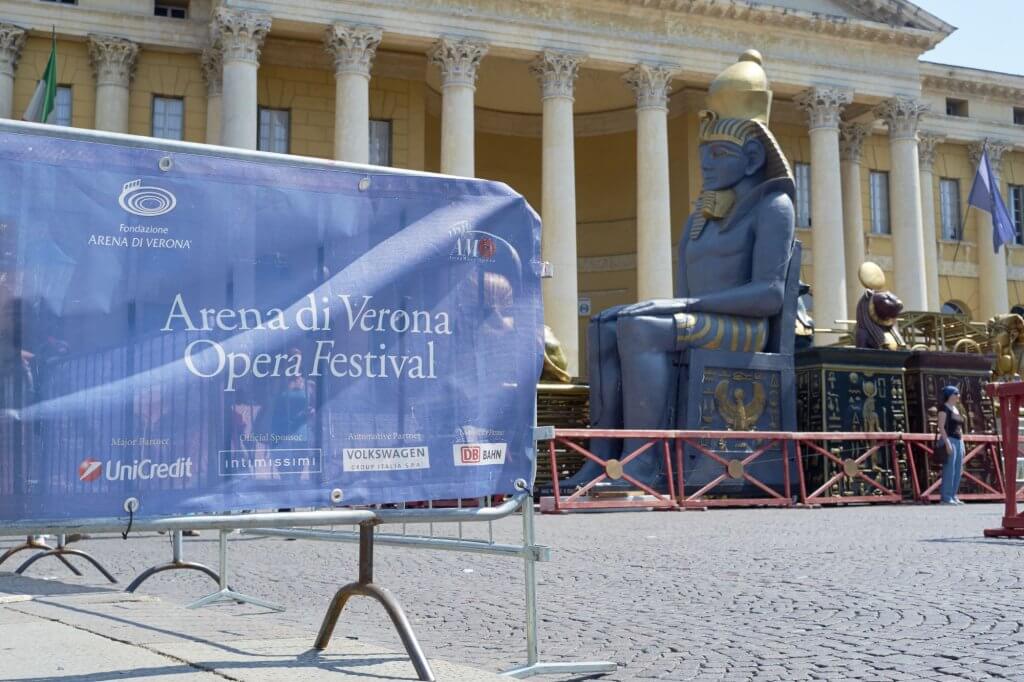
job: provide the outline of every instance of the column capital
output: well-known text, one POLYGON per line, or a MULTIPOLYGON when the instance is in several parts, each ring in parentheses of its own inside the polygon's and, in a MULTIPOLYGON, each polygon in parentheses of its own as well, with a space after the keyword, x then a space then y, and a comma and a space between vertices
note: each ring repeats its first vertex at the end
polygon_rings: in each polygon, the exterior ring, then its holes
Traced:
POLYGON ((1012 149, 1012 144, 1001 140, 986 139, 984 140, 973 142, 968 145, 968 156, 972 166, 976 169, 980 162, 983 150, 987 149, 988 153, 988 158, 994 174, 998 180, 1001 174, 1001 166, 1003 157, 1006 152, 1012 149))
POLYGON ((223 82, 223 51, 220 45, 215 45, 204 48, 201 55, 201 65, 203 76, 208 88, 208 96, 217 96, 222 94, 223 82))
POLYGON ((383 31, 380 27, 349 25, 337 22, 327 28, 325 40, 325 49, 333 57, 336 75, 350 73, 369 78, 372 64, 377 49, 382 39, 383 31))
POLYGON ((115 85, 128 87, 133 77, 139 50, 138 44, 122 38, 105 36, 88 35, 88 49, 96 80, 98 85, 115 85))
POLYGON ((918 134, 918 142, 919 162, 921 170, 929 173, 934 171, 934 164, 938 145, 945 141, 945 137, 931 132, 923 131, 918 134))
POLYGON ((840 122, 839 127, 839 138, 840 160, 849 161, 860 164, 863 143, 871 134, 872 126, 866 123, 840 122))
POLYGON ((671 81, 676 73, 676 67, 661 64, 657 65, 641 63, 635 65, 623 75, 623 79, 634 90, 638 110, 649 109, 668 109, 668 96, 671 91, 671 81))
POLYGON ((488 53, 488 45, 482 41, 466 38, 441 37, 434 45, 428 53, 429 58, 431 63, 439 66, 441 73, 444 87, 451 85, 463 85, 475 88, 478 68, 483 58, 488 53))
POLYGON ((890 139, 915 139, 918 126, 921 116, 931 108, 919 100, 911 97, 897 96, 880 103, 874 110, 877 116, 885 121, 889 129, 890 139))
POLYGON ((16 69, 23 48, 26 41, 27 34, 25 30, 12 24, 0 23, 0 71, 13 75, 16 69))
POLYGON ((799 93, 795 99, 796 105, 807 113, 811 130, 822 128, 829 128, 834 129, 839 126, 841 110, 853 101, 852 91, 836 87, 826 86, 816 86, 799 93))
POLYGON ((558 97, 573 99, 574 95, 574 84, 578 76, 579 66, 587 59, 584 55, 546 50, 537 56, 530 66, 529 71, 540 81, 543 99, 558 97))
POLYGON ((249 11, 230 9, 224 6, 216 8, 211 25, 211 35, 214 41, 222 46, 224 61, 238 61, 258 64, 262 46, 271 27, 271 18, 267 15, 249 11))

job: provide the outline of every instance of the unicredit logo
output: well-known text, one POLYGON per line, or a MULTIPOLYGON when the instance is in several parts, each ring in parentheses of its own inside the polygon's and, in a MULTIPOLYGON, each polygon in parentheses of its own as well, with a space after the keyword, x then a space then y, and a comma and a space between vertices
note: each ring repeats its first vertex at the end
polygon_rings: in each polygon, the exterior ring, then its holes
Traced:
POLYGON ((159 463, 147 458, 135 460, 130 463, 111 461, 107 461, 105 467, 101 461, 90 458, 85 459, 78 467, 79 479, 86 482, 97 480, 102 473, 107 481, 157 480, 190 478, 192 474, 192 462, 190 458, 180 457, 170 463, 164 462, 159 463))
POLYGON ((91 458, 87 458, 81 462, 78 468, 78 474, 81 481, 89 482, 99 478, 102 472, 102 462, 91 458))

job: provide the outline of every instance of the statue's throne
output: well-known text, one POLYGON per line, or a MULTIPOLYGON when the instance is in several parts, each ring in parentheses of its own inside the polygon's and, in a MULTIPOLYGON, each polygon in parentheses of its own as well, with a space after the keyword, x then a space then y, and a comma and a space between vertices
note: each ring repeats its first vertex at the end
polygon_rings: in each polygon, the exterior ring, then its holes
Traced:
MULTIPOLYGON (((719 431, 794 431, 796 427, 796 402, 793 359, 796 320, 800 285, 801 243, 794 241, 785 287, 783 305, 779 313, 770 319, 767 344, 764 352, 750 353, 703 349, 692 349, 680 352, 678 360, 678 391, 673 401, 669 422, 679 429, 719 431)), ((692 493, 723 473, 723 467, 692 446, 686 446, 683 466, 686 490, 692 493)), ((745 467, 745 472, 781 493, 784 485, 783 451, 781 447, 774 446, 745 467)), ((761 446, 754 438, 747 442, 706 439, 701 444, 725 459, 743 459, 761 446)), ((764 492, 741 477, 729 477, 712 490, 710 494, 763 496, 764 492)), ((796 467, 790 454, 791 480, 796 467)))

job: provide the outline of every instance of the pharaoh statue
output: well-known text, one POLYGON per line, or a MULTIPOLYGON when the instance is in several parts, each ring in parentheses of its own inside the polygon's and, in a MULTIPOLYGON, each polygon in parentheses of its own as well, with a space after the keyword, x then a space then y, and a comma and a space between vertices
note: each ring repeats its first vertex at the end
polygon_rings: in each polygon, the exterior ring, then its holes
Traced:
MULTIPOLYGON (((652 300, 606 309, 590 320, 588 340, 592 428, 654 429, 672 427, 679 377, 681 352, 690 349, 713 349, 751 354, 765 350, 769 335, 769 320, 781 313, 794 243, 794 183, 791 170, 768 125, 772 95, 759 53, 751 49, 714 79, 709 88, 705 110, 699 114, 699 157, 703 183, 701 196, 680 237, 673 298, 652 300)), ((649 485, 660 484, 664 476, 656 457, 636 458, 625 466, 625 473, 649 485)), ((596 454, 604 459, 621 457, 622 443, 608 439, 592 444, 596 454)), ((570 483, 588 481, 601 472, 599 466, 590 461, 570 483)))

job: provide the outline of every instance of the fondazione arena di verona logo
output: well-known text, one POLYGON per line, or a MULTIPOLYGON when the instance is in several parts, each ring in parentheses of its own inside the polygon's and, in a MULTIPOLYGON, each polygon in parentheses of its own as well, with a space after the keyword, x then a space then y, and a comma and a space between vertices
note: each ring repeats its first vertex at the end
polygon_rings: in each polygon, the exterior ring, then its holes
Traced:
POLYGON ((153 217, 163 215, 173 210, 177 204, 175 195, 166 189, 153 186, 144 186, 141 179, 135 179, 124 184, 118 199, 119 205, 126 211, 135 215, 145 217, 153 217))

